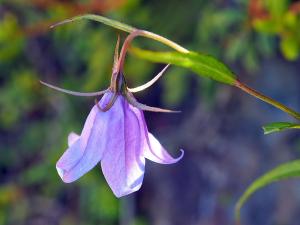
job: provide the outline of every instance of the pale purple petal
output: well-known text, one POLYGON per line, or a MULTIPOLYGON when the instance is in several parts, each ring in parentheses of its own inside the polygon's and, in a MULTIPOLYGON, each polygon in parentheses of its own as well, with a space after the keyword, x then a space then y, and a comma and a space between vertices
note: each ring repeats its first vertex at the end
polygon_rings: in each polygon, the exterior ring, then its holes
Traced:
POLYGON ((135 112, 135 113, 138 119, 140 127, 141 136, 142 150, 145 158, 146 158, 154 162, 162 164, 170 164, 178 162, 183 156, 185 151, 181 150, 181 154, 178 158, 173 158, 163 147, 159 142, 152 134, 148 132, 147 126, 145 121, 144 116, 142 111, 132 106, 129 107, 135 112))
POLYGON ((68 136, 68 147, 69 147, 75 143, 80 136, 77 134, 73 132, 71 132, 68 136))
POLYGON ((117 110, 119 117, 119 121, 112 121, 110 129, 111 134, 110 138, 110 142, 107 143, 107 149, 101 161, 101 165, 103 173, 107 181, 113 192, 117 197, 121 197, 127 195, 140 189, 144 176, 145 160, 141 151, 141 137, 138 119, 133 111, 129 108, 128 103, 122 96, 119 99, 110 110, 117 110))
MULTIPOLYGON (((110 114, 110 110, 104 113, 99 110, 97 106, 94 106, 91 111, 86 121, 80 137, 75 140, 76 136, 72 134, 69 137, 69 142, 71 145, 65 152, 59 160, 56 165, 57 170, 59 174, 63 181, 67 183, 75 181, 79 178, 84 174, 90 170, 101 160, 107 141, 106 134, 110 132, 109 125, 110 127, 110 121, 113 120, 114 115, 110 114)), ((100 102, 101 107, 105 106, 110 99, 112 93, 108 93, 103 96, 100 102)))
POLYGON ((68 148, 59 160, 56 165, 56 168, 59 175, 64 182, 68 182, 65 178, 65 173, 66 173, 71 170, 74 165, 81 159, 84 152, 80 145, 80 139, 77 139, 73 145, 72 143, 72 146, 68 148))
POLYGON ((165 164, 170 164, 178 162, 184 155, 184 151, 183 150, 179 150, 181 151, 181 155, 179 157, 175 158, 174 158, 169 154, 155 137, 149 132, 148 131, 149 144, 149 148, 144 151, 144 156, 148 159, 155 162, 165 164))

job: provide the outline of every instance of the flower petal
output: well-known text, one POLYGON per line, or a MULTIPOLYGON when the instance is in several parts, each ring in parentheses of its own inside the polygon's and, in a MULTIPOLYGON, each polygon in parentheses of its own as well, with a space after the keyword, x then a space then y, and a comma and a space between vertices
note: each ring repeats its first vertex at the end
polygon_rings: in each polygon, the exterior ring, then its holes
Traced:
POLYGON ((141 152, 140 131, 138 119, 133 111, 129 109, 128 102, 122 97, 118 100, 110 110, 116 110, 118 113, 118 120, 111 121, 110 127, 111 139, 107 146, 107 151, 103 157, 101 164, 102 170, 105 177, 114 194, 118 197, 121 197, 127 195, 140 189, 144 176, 145 160, 141 152))
POLYGON ((173 158, 163 147, 159 142, 152 134, 148 132, 147 126, 145 121, 143 112, 137 108, 134 107, 130 105, 130 107, 135 113, 138 119, 140 127, 141 137, 141 141, 143 144, 143 148, 142 146, 144 157, 154 162, 162 164, 170 164, 178 162, 183 156, 185 151, 181 150, 181 155, 177 158, 173 158))
POLYGON ((68 136, 68 147, 69 147, 75 143, 80 136, 74 132, 71 132, 68 136))
MULTIPOLYGON (((75 181, 79 178, 84 174, 90 170, 99 162, 102 157, 106 145, 107 139, 106 135, 109 131, 109 125, 114 115, 111 114, 110 111, 106 112, 101 112, 95 105, 91 111, 86 121, 80 137, 78 138, 73 132, 69 136, 69 141, 70 146, 59 160, 56 165, 57 170, 59 174, 63 181, 67 183, 75 181)), ((105 106, 109 100, 111 94, 107 94, 101 99, 100 104, 105 106)))
POLYGON ((67 172, 72 169, 72 168, 81 158, 84 152, 80 146, 80 139, 77 139, 73 145, 72 143, 72 146, 68 148, 59 160, 56 165, 56 168, 59 175, 64 182, 68 182, 64 177, 67 172))
POLYGON ((174 158, 169 154, 155 137, 149 132, 148 131, 149 148, 144 151, 144 154, 146 158, 154 162, 160 163, 163 164, 170 164, 178 162, 184 155, 184 151, 181 149, 180 148, 181 154, 179 157, 175 158, 174 158))

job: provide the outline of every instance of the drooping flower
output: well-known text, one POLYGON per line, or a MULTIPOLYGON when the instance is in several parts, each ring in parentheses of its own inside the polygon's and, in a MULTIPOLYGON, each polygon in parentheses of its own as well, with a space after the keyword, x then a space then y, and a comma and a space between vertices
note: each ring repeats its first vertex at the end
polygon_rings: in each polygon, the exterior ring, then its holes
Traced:
POLYGON ((119 197, 127 195, 140 189, 143 180, 145 167, 145 158, 157 163, 166 164, 177 163, 183 156, 183 150, 178 158, 174 158, 168 153, 154 136, 148 131, 142 110, 146 110, 158 112, 173 112, 171 111, 147 106, 137 102, 131 92, 139 91, 149 86, 162 75, 167 67, 156 76, 153 80, 142 86, 134 89, 127 88, 123 72, 123 65, 126 51, 128 44, 137 33, 132 33, 125 41, 121 52, 121 56, 118 58, 118 43, 116 48, 115 59, 111 84, 111 87, 105 91, 93 93, 82 93, 74 92, 59 88, 42 82, 44 84, 57 90, 77 95, 92 96, 104 94, 101 100, 95 104, 87 118, 82 131, 80 135, 74 133, 70 133, 68 139, 68 148, 58 161, 56 167, 59 175, 64 182, 69 183, 75 181, 90 170, 100 162, 103 173, 105 178, 115 195, 119 197))

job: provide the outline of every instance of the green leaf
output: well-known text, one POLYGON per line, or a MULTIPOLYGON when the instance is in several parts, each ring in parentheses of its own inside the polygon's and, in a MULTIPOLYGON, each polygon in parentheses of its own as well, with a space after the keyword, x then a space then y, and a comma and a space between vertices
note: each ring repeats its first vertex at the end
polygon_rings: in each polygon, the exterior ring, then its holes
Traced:
POLYGON ((268 134, 281 131, 288 129, 300 129, 300 124, 296 124, 287 122, 276 122, 268 124, 264 126, 263 125, 264 134, 268 134))
POLYGON ((155 52, 132 47, 129 51, 138 57, 154 62, 167 63, 172 64, 186 68, 191 70, 199 75, 210 78, 219 82, 231 85, 235 84, 236 78, 232 71, 228 67, 218 60, 211 56, 199 53, 193 52, 184 53, 178 52, 155 52))
POLYGON ((286 59, 291 60, 295 60, 298 58, 300 49, 300 46, 298 42, 297 37, 291 36, 286 36, 288 37, 283 37, 280 43, 280 47, 282 52, 286 59))
MULTIPOLYGON (((151 61, 158 62, 162 62, 169 63, 188 68, 200 75, 205 76, 220 82, 227 84, 233 85, 236 81, 235 76, 224 64, 212 57, 207 55, 191 52, 177 44, 163 37, 153 33, 147 31, 143 31, 141 35, 145 37, 150 38, 163 43, 175 49, 180 52, 154 52, 135 49, 135 53, 142 58, 147 59, 151 61)), ((85 19, 96 21, 118 29, 122 30, 126 32, 133 32, 136 28, 133 27, 115 20, 109 19, 98 15, 86 14, 88 15, 77 16, 70 19, 65 20, 56 24, 51 27, 53 27, 67 23, 85 19)))
POLYGON ((279 17, 283 15, 283 13, 287 11, 288 7, 290 1, 288 0, 279 0, 281 1, 275 0, 265 0, 264 2, 267 7, 267 8, 270 12, 272 16, 277 17, 279 17))
POLYGON ((74 22, 79 20, 83 20, 85 19, 94 21, 99 22, 104 24, 129 33, 137 29, 131 26, 115 20, 104 17, 97 15, 89 14, 85 14, 87 15, 76 16, 70 19, 67 19, 63 21, 53 25, 51 28, 67 23, 74 22))
POLYGON ((253 22, 253 27, 259 32, 269 34, 277 34, 281 29, 281 24, 278 24, 277 21, 273 20, 274 19, 263 20, 259 19, 255 19, 253 22))
POLYGON ((282 164, 279 166, 266 173, 262 176, 257 179, 250 185, 239 199, 235 207, 235 216, 238 221, 240 218, 240 212, 241 208, 244 204, 249 198, 251 196, 258 190, 266 186, 267 185, 277 181, 280 181, 285 179, 299 177, 300 175, 300 160, 296 160, 286 163, 282 164))
MULTIPOLYGON (((87 15, 78 16, 62 21, 51 26, 51 28, 53 28, 57 26, 72 22, 85 19, 96 21, 107 25, 126 32, 130 33, 138 29, 135 28, 129 25, 122 23, 118 21, 97 15, 89 14, 85 14, 87 15)), ((139 30, 140 32, 139 36, 141 36, 155 40, 169 46, 170 47, 180 52, 189 52, 189 51, 176 43, 166 38, 154 33, 144 30, 139 30)))

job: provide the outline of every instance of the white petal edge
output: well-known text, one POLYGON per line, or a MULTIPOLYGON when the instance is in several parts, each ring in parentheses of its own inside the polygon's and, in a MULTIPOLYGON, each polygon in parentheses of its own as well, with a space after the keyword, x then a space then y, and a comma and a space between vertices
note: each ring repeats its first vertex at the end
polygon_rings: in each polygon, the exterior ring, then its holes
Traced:
POLYGON ((71 132, 68 136, 68 145, 69 147, 77 141, 77 140, 80 136, 74 132, 71 132))
POLYGON ((155 137, 149 131, 148 133, 148 139, 149 141, 148 146, 149 144, 148 149, 145 149, 144 154, 145 158, 146 158, 154 162, 162 164, 172 164, 178 162, 184 156, 184 152, 181 148, 180 150, 181 154, 179 157, 175 158, 172 157, 165 149, 155 137))

